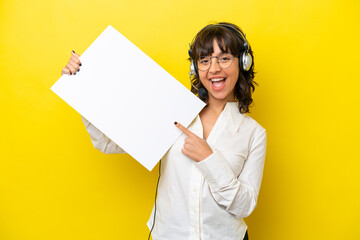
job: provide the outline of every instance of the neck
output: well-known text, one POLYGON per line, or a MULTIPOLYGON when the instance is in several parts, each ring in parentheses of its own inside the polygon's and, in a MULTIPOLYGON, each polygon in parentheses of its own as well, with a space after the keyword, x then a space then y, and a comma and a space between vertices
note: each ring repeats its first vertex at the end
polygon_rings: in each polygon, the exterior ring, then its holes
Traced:
POLYGON ((220 114, 223 110, 224 109, 227 102, 235 102, 235 98, 223 99, 222 100, 216 99, 210 97, 208 100, 207 107, 208 108, 217 113, 220 114))

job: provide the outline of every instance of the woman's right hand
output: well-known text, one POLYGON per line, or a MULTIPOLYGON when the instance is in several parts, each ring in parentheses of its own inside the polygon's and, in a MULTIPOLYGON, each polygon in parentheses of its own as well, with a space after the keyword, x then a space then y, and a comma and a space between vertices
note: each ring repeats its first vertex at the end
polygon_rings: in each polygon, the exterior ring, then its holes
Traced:
POLYGON ((76 75, 76 72, 80 71, 81 62, 80 62, 79 58, 80 56, 73 51, 72 52, 72 56, 71 56, 69 61, 67 65, 62 70, 61 75, 65 74, 72 75, 76 75))

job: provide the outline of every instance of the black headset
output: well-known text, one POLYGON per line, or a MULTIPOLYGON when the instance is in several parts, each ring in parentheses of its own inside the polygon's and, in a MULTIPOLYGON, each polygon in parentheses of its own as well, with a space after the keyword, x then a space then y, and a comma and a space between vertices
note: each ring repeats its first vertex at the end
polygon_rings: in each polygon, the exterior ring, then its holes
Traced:
POLYGON ((249 49, 249 46, 246 38, 246 34, 244 35, 243 33, 233 26, 225 23, 217 23, 219 24, 214 24, 208 25, 201 29, 198 33, 194 38, 192 42, 189 46, 189 48, 188 53, 191 60, 190 70, 189 75, 191 85, 198 91, 199 96, 206 99, 208 94, 206 89, 204 87, 200 87, 199 90, 192 82, 191 76, 192 77, 193 76, 198 79, 200 80, 198 74, 198 72, 197 61, 193 59, 192 52, 192 48, 193 46, 196 42, 198 38, 199 33, 205 30, 206 29, 218 27, 224 28, 234 33, 234 35, 238 37, 243 43, 243 49, 246 49, 241 53, 239 55, 239 64, 240 70, 246 72, 250 70, 253 63, 253 59, 249 49))

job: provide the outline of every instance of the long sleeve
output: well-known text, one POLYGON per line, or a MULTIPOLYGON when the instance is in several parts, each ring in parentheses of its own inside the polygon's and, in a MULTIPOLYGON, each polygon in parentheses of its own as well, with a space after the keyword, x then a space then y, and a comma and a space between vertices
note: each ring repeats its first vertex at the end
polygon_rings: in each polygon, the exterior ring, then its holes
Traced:
POLYGON ((91 141, 94 147, 102 152, 107 154, 126 153, 122 148, 121 148, 114 142, 99 130, 86 119, 82 116, 81 116, 84 124, 88 133, 89 133, 91 141))
POLYGON ((209 157, 198 163, 196 165, 208 183, 212 195, 216 202, 238 218, 244 218, 250 215, 256 206, 263 173, 266 149, 266 143, 267 139, 265 130, 264 129, 253 138, 247 159, 244 164, 243 170, 237 178, 222 153, 216 150, 209 157))

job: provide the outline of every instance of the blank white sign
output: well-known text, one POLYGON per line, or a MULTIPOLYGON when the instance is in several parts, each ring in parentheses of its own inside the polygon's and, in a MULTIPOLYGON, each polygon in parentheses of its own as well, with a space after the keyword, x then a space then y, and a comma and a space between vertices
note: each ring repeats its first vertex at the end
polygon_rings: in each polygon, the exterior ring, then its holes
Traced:
POLYGON ((174 121, 178 121, 185 126, 189 125, 205 105, 201 100, 194 95, 160 66, 111 26, 108 26, 80 57, 82 63, 81 70, 74 75, 63 75, 51 88, 55 93, 134 158, 150 171, 163 156, 181 134, 180 130, 175 127, 174 121))

